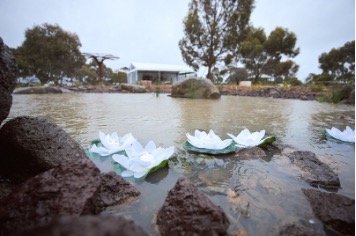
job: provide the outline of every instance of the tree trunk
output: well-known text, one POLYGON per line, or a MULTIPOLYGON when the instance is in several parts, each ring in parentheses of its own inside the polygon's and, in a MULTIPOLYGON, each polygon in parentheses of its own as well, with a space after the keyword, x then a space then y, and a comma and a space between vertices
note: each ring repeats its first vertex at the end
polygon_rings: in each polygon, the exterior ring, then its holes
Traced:
POLYGON ((214 82, 212 78, 211 71, 212 66, 210 65, 209 64, 208 69, 207 79, 212 80, 210 81, 214 82))
POLYGON ((98 62, 100 61, 96 62, 98 63, 98 77, 99 85, 100 87, 104 87, 103 78, 103 61, 98 62))

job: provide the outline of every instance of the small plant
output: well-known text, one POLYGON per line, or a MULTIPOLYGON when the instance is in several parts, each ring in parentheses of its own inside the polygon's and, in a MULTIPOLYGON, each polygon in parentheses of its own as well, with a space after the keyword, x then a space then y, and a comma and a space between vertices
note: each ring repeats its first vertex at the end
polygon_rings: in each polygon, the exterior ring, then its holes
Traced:
POLYGON ((155 87, 156 98, 157 96, 158 98, 161 91, 161 87, 158 83, 155 87))
POLYGON ((310 90, 313 92, 322 92, 326 90, 325 86, 320 84, 314 84, 310 85, 310 90))
POLYGON ((252 90, 261 91, 263 87, 261 84, 254 84, 256 85, 252 85, 252 90))
POLYGON ((233 91, 237 91, 237 85, 230 85, 230 90, 233 91))

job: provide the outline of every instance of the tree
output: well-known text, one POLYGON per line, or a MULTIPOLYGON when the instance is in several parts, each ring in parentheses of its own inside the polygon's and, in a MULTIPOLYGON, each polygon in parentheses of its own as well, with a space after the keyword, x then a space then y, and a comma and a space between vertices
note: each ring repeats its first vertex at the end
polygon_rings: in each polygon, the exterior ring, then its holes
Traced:
POLYGON ((117 73, 113 73, 111 77, 111 82, 112 84, 119 83, 127 83, 127 73, 126 73, 122 71, 118 71, 117 73))
POLYGON ((222 74, 219 68, 216 67, 212 69, 211 78, 212 78, 212 82, 215 84, 220 84, 224 81, 223 80, 222 74))
POLYGON ((192 0, 189 6, 188 16, 183 20, 185 37, 179 41, 179 46, 184 61, 198 71, 200 66, 204 66, 208 68, 207 78, 212 79, 212 70, 216 64, 223 61, 228 64, 231 62, 231 58, 239 43, 243 39, 250 17, 253 7, 253 0, 192 0))
MULTIPOLYGON (((110 54, 100 54, 84 53, 82 54, 88 58, 94 59, 92 60, 95 61, 98 67, 98 80, 101 87, 105 86, 104 85, 103 80, 104 66, 105 68, 104 61, 106 60, 110 60, 119 59, 119 57, 114 56, 110 54)), ((111 73, 110 76, 111 78, 112 71, 111 69, 111 73)))
POLYGON ((85 59, 81 54, 79 50, 81 46, 79 38, 76 34, 64 31, 62 28, 57 25, 44 24, 40 26, 36 26, 31 29, 27 29, 25 33, 25 40, 21 46, 14 50, 16 59, 20 69, 20 76, 36 76, 41 82, 43 84, 49 81, 54 81, 57 85, 63 77, 73 77, 78 69, 85 63, 85 59))
POLYGON ((245 66, 245 68, 249 71, 253 78, 253 82, 256 84, 263 74, 286 79, 295 75, 299 68, 292 60, 281 61, 285 58, 293 58, 299 54, 299 48, 295 48, 297 38, 294 33, 279 27, 272 31, 268 37, 266 35, 263 28, 257 28, 251 27, 246 39, 241 44, 238 53, 238 57, 245 66))
POLYGON ((307 77, 306 79, 306 83, 315 83, 324 84, 326 85, 332 83, 333 79, 334 78, 330 75, 325 73, 319 74, 310 73, 307 77))
POLYGON ((243 81, 247 80, 249 75, 248 76, 248 72, 245 68, 239 67, 231 67, 229 70, 229 75, 227 79, 228 82, 230 83, 234 83, 239 84, 239 81, 243 81))
POLYGON ((289 79, 295 78, 295 76, 299 69, 299 65, 295 64, 295 62, 291 60, 286 60, 288 61, 279 62, 274 69, 271 74, 275 79, 275 80, 284 81, 291 80, 289 79))
POLYGON ((245 66, 246 69, 249 70, 251 75, 253 75, 253 82, 257 82, 260 77, 264 74, 268 74, 269 70, 269 64, 267 60, 268 58, 267 52, 265 50, 264 45, 268 39, 265 34, 264 29, 260 28, 255 28, 251 27, 247 37, 241 44, 238 53, 238 57, 240 57, 241 61, 245 66))
POLYGON ((320 67, 323 72, 321 73, 329 75, 333 81, 351 82, 355 82, 355 40, 350 42, 346 42, 342 47, 338 48, 334 48, 327 53, 322 53, 319 59, 320 67))
POLYGON ((86 64, 81 67, 81 68, 76 70, 75 74, 75 78, 81 83, 93 83, 93 81, 96 81, 97 74, 95 69, 90 66, 90 64, 86 64))

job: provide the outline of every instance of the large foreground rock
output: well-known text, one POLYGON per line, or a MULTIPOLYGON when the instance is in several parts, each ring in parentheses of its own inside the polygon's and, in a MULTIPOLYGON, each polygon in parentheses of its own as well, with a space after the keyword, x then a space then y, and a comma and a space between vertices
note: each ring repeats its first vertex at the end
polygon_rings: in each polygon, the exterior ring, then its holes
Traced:
POLYGON ((171 95, 172 97, 185 98, 197 98, 216 99, 220 98, 220 92, 219 90, 210 80, 206 79, 191 78, 189 79, 185 79, 177 82, 172 85, 171 95))
POLYGON ((98 213, 104 210, 105 208, 113 205, 124 204, 136 199, 141 193, 130 183, 125 180, 120 176, 113 172, 108 172, 110 173, 101 174, 101 183, 99 187, 98 191, 93 201, 91 212, 98 213))
POLYGON ((65 235, 66 236, 76 236, 80 235, 91 236, 118 236, 116 235, 125 236, 148 236, 148 234, 144 232, 142 228, 135 224, 133 221, 121 216, 89 216, 74 217, 68 216, 57 219, 45 226, 39 227, 28 231, 22 232, 16 236, 40 235, 53 236, 65 235))
POLYGON ((101 174, 99 170, 90 159, 83 159, 71 162, 67 162, 57 167, 34 177, 26 181, 15 189, 11 194, 0 201, 0 235, 5 235, 16 230, 26 230, 45 225, 60 216, 78 216, 88 214, 96 214, 108 206, 127 203, 129 201, 136 198, 140 193, 135 187, 120 177, 113 173, 101 174))
POLYGON ((309 201, 314 213, 324 224, 328 228, 344 235, 355 235, 355 200, 339 194, 333 193, 322 192, 317 190, 311 189, 301 189, 309 201))
POLYGON ((340 183, 339 179, 337 175, 329 166, 322 162, 317 158, 315 154, 309 151, 296 151, 289 154, 288 156, 292 163, 296 165, 303 171, 302 178, 312 186, 331 187, 336 188, 340 187, 340 183))
POLYGON ((15 88, 16 84, 16 79, 18 72, 18 68, 14 57, 10 49, 3 41, 0 36, 0 124, 6 119, 9 113, 12 103, 12 93, 15 88))
POLYGON ((7 122, 0 130, 0 176, 7 178, 16 183, 19 183, 38 174, 53 168, 65 161, 71 161, 87 157, 84 151, 79 144, 68 135, 65 131, 55 124, 43 118, 35 117, 24 116, 17 117, 7 122))
POLYGON ((174 187, 170 190, 166 199, 162 207, 159 211, 157 217, 157 224, 162 235, 227 235, 227 230, 230 223, 224 211, 219 207, 213 204, 207 196, 196 188, 189 180, 181 176, 174 187))
POLYGON ((56 168, 43 173, 32 178, 22 184, 7 197, 1 200, 0 205, 0 231, 4 235, 15 230, 22 230, 49 223, 54 217, 69 215, 78 216, 82 214, 91 213, 89 205, 101 183, 100 178, 100 172, 89 159, 84 159, 74 162, 69 162, 56 168))

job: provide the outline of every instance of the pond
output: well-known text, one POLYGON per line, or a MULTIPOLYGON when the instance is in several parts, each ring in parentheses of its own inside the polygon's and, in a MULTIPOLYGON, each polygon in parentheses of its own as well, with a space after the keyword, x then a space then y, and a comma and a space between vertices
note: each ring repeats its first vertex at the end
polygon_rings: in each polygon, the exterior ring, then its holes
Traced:
MULTIPOLYGON (((222 207, 230 220, 229 232, 245 232, 249 235, 277 235, 282 225, 290 223, 299 223, 320 232, 324 232, 323 226, 314 215, 300 188, 313 188, 300 178, 300 170, 284 159, 277 153, 263 159, 243 160, 215 156, 191 154, 184 151, 182 145, 186 139, 185 133, 193 133, 195 129, 208 131, 212 129, 223 139, 228 138, 227 133, 237 134, 246 127, 251 131, 258 131, 265 129, 267 134, 274 134, 279 142, 291 146, 294 150, 312 151, 338 174, 341 184, 338 193, 354 199, 355 191, 355 148, 354 144, 338 143, 326 140, 323 136, 323 129, 334 127, 344 130, 346 125, 355 128, 355 106, 327 104, 309 101, 231 96, 223 96, 218 100, 196 100, 172 98, 162 93, 158 97, 154 94, 101 94, 65 93, 56 95, 13 95, 13 103, 9 118, 21 115, 42 116, 52 121, 61 127, 86 149, 90 148, 90 141, 98 138, 98 132, 111 133, 116 132, 121 136, 131 132, 143 145, 152 139, 157 146, 168 147, 174 145, 177 151, 169 164, 169 168, 162 169, 152 174, 142 181, 131 181, 141 192, 140 198, 127 206, 111 207, 101 214, 123 215, 133 219, 151 235, 159 235, 155 228, 154 218, 158 210, 162 205, 168 192, 182 175, 189 179, 217 205, 222 207)), ((110 158, 101 158, 93 160, 103 172, 114 170, 110 158)))

